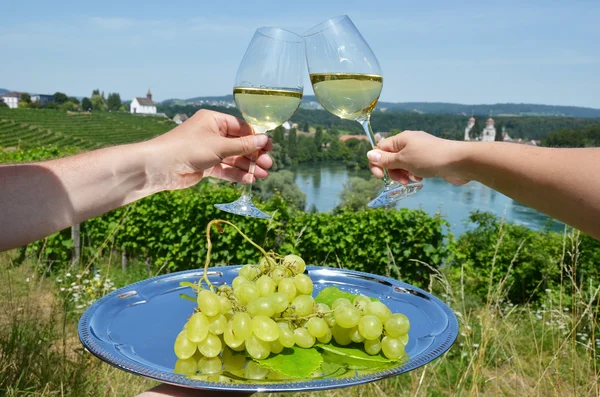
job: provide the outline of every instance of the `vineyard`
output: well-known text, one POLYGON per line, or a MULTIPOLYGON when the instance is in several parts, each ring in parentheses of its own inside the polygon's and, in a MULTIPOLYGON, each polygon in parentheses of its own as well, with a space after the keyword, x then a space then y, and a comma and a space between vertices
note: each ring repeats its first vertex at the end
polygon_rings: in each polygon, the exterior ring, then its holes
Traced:
POLYGON ((27 109, 14 109, 0 108, 0 147, 32 148, 42 146, 53 145, 63 147, 76 147, 89 150, 111 145, 121 144, 145 140, 165 132, 173 128, 175 124, 166 118, 137 116, 126 113, 66 113, 53 110, 27 109))

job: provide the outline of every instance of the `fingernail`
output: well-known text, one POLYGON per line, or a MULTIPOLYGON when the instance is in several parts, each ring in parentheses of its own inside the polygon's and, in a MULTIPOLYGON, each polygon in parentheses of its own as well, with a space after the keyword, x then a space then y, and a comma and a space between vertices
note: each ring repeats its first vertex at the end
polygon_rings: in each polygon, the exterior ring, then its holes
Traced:
POLYGON ((255 146, 260 148, 266 145, 268 141, 268 139, 267 135, 263 134, 258 134, 254 136, 253 139, 255 146))
POLYGON ((380 160, 381 158, 381 154, 376 151, 369 151, 367 154, 368 159, 371 161, 376 162, 380 160))

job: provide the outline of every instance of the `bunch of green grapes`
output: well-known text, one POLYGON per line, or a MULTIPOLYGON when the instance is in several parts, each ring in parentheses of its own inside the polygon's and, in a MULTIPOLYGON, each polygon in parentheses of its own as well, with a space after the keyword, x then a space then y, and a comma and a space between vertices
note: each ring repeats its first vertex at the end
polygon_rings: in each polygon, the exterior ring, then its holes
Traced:
POLYGON ((316 303, 312 296, 313 282, 305 273, 305 260, 296 255, 278 256, 270 252, 256 265, 244 265, 230 286, 222 285, 214 290, 199 288, 197 298, 198 307, 176 339, 174 349, 178 358, 185 361, 200 352, 204 367, 210 364, 218 367, 223 349, 227 346, 234 351, 246 351, 250 357, 260 360, 294 346, 308 349, 316 343, 328 344, 333 338, 339 345, 347 345, 353 342, 362 343, 366 352, 372 355, 382 352, 389 359, 396 360, 405 355, 404 347, 408 340, 409 322, 406 316, 399 313, 393 315, 386 305, 362 295, 356 296, 353 301, 343 298, 336 299, 330 307, 323 303, 316 303))

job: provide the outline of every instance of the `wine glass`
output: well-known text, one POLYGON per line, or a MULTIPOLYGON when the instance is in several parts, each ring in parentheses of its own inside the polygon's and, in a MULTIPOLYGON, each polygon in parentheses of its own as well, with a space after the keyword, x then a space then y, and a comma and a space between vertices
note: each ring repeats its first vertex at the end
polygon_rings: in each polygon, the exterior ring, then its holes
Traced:
MULTIPOLYGON (((234 83, 233 94, 236 105, 245 120, 252 126, 254 133, 265 133, 276 128, 291 118, 298 108, 301 102, 303 90, 304 62, 304 47, 302 37, 294 33, 282 29, 269 27, 263 27, 257 29, 248 47, 239 67, 234 83)), ((268 219, 272 217, 254 206, 251 199, 251 183, 244 185, 241 197, 234 202, 223 204, 214 204, 217 209, 239 215, 268 219)), ((258 153, 251 155, 251 164, 248 172, 253 176, 255 169, 255 163, 258 153)))
MULTIPOLYGON (((361 124, 373 148, 377 145, 370 123, 371 114, 377 104, 383 85, 383 75, 377 59, 369 46, 348 16, 344 15, 327 20, 304 33, 306 57, 311 81, 316 98, 326 110, 343 119, 355 120, 361 124)), ((384 170, 384 187, 381 193, 367 205, 371 208, 386 206, 415 193, 423 187, 422 183, 409 183, 406 187, 392 180, 388 172, 384 170)))

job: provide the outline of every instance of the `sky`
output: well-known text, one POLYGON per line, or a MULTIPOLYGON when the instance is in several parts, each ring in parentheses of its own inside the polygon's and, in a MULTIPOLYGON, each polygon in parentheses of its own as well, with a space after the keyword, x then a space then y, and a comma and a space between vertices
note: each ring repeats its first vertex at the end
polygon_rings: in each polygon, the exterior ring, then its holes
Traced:
MULTIPOLYGON (((469 104, 483 104, 511 102, 600 107, 600 1, 465 1, 339 0, 269 1, 255 0, 205 1, 67 1, 0 1, 0 88, 37 93, 65 92, 71 96, 89 96, 94 88, 107 92, 119 92, 123 101, 144 95, 150 87, 156 100, 230 94, 239 63, 255 29, 261 26, 274 26, 301 33, 332 16, 348 14, 377 55, 384 74, 384 85, 381 100, 393 102, 449 102, 469 104)), ((306 74, 305 94, 312 93, 306 74)))

